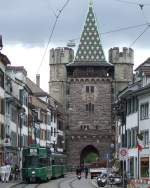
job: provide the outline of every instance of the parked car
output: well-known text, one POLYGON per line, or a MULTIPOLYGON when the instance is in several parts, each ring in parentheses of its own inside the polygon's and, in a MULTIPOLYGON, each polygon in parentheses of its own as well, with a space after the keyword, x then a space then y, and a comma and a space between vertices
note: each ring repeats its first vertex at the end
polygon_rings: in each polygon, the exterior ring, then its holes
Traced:
POLYGON ((114 185, 121 186, 122 184, 122 177, 119 175, 115 174, 111 174, 108 178, 108 182, 110 185, 114 185))
POLYGON ((97 185, 100 187, 104 187, 107 183, 107 174, 102 174, 98 176, 97 176, 96 180, 97 178, 97 185))

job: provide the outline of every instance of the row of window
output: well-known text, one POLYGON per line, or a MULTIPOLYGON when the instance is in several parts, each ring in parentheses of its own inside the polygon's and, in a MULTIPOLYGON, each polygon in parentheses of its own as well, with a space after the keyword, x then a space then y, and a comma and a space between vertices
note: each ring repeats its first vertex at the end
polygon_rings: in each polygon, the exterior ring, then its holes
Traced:
POLYGON ((138 109, 138 101, 136 97, 134 97, 132 98, 127 100, 127 113, 128 115, 132 113, 135 113, 138 109))
POLYGON ((51 115, 49 115, 43 112, 41 112, 40 116, 40 120, 44 123, 50 125, 52 121, 53 122, 55 123, 56 121, 56 114, 52 112, 51 115))
MULTIPOLYGON (((48 130, 36 129, 36 133, 35 137, 38 138, 40 138, 42 140, 49 140, 51 139, 51 135, 52 136, 56 137, 56 130, 55 128, 53 129, 52 127, 51 131, 48 130)), ((18 137, 18 146, 19 144, 19 147, 21 142, 21 146, 27 146, 28 144, 28 136, 26 135, 22 135, 21 138, 19 134, 18 137)), ((11 140, 11 145, 15 147, 16 145, 17 147, 17 133, 12 131, 11 132, 10 138, 11 140)), ((0 124, 0 138, 3 139, 4 139, 4 125, 2 124, 0 124)))
POLYGON ((143 120, 149 118, 149 103, 143 103, 145 104, 141 104, 140 107, 140 119, 143 120))
MULTIPOLYGON (((129 114, 137 112, 138 108, 138 102, 137 98, 133 97, 133 98, 127 100, 127 112, 128 116, 129 114)), ((149 118, 149 103, 147 102, 148 103, 144 103, 140 105, 140 120, 143 120, 149 118)))
POLYGON ((86 86, 86 93, 94 93, 94 86, 86 86))
MULTIPOLYGON (((137 131, 138 133, 137 129, 138 128, 135 129, 127 130, 127 147, 129 148, 136 147, 137 143, 137 131)), ((141 132, 143 136, 143 145, 144 147, 148 147, 149 141, 149 132, 150 131, 146 130, 141 132)))
POLYGON ((89 103, 87 104, 86 105, 86 111, 93 112, 94 112, 94 104, 90 103, 89 103))
MULTIPOLYGON (((93 86, 86 86, 86 93, 90 93, 88 94, 93 93, 94 93, 95 87, 93 86)), ((67 89, 67 93, 69 96, 70 92, 69 88, 67 88, 67 89)))
POLYGON ((51 135, 52 136, 56 137, 57 133, 56 128, 51 127, 51 130, 47 130, 41 129, 36 128, 35 133, 36 135, 35 136, 36 138, 40 138, 42 140, 50 140, 51 139, 51 135))
POLYGON ((127 130, 127 147, 130 148, 130 147, 133 148, 131 147, 136 147, 137 143, 137 138, 136 138, 138 130, 137 132, 137 128, 134 128, 130 130, 127 130))

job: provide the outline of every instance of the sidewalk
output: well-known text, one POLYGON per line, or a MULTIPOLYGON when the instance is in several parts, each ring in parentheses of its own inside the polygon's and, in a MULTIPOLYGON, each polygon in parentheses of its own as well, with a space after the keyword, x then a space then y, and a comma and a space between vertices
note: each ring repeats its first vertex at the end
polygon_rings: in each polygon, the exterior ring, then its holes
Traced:
POLYGON ((21 181, 11 181, 8 183, 2 183, 0 180, 0 188, 10 188, 15 185, 21 183, 21 181))

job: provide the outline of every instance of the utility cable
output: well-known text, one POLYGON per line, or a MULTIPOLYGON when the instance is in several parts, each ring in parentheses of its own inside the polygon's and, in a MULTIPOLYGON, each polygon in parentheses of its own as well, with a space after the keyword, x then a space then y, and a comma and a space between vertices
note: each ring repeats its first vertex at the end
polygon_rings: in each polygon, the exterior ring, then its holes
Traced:
POLYGON ((131 48, 142 35, 150 28, 150 26, 147 26, 144 30, 143 32, 142 30, 142 32, 132 43, 129 48, 131 48))
POLYGON ((101 33, 102 35, 111 33, 118 32, 126 30, 133 29, 147 25, 147 23, 143 24, 142 24, 131 26, 125 27, 114 30, 112 30, 105 32, 101 33))
POLYGON ((67 0, 61 9, 59 10, 57 16, 56 14, 56 18, 53 26, 49 37, 48 42, 45 49, 44 53, 42 57, 41 62, 37 70, 37 75, 39 72, 44 59, 46 53, 50 42, 52 38, 56 25, 60 16, 65 8, 68 4, 70 0, 67 0))
MULTIPOLYGON (((114 0, 119 2, 122 3, 130 4, 135 5, 143 5, 137 2, 132 2, 125 0, 114 0)), ((144 3, 145 6, 150 6, 150 3, 144 3)))
POLYGON ((142 13, 142 15, 144 19, 146 24, 149 26, 150 23, 147 21, 147 18, 144 11, 144 4, 139 4, 139 7, 142 13))
POLYGON ((57 16, 57 15, 51 4, 50 0, 49 2, 50 6, 53 13, 56 18, 57 16))
POLYGON ((144 11, 144 7, 146 6, 150 6, 150 3, 141 3, 135 2, 131 2, 127 0, 114 0, 122 3, 123 3, 135 5, 139 6, 140 9, 142 13, 142 15, 144 19, 146 24, 149 26, 150 24, 147 20, 147 18, 144 11))
MULTIPOLYGON (((112 30, 105 32, 100 33, 100 35, 110 34, 113 33, 127 30, 134 29, 140 27, 148 25, 146 24, 148 23, 143 23, 145 24, 142 24, 131 26, 121 28, 114 30, 112 30)), ((70 40, 76 41, 80 39, 81 38, 74 38, 70 40)))

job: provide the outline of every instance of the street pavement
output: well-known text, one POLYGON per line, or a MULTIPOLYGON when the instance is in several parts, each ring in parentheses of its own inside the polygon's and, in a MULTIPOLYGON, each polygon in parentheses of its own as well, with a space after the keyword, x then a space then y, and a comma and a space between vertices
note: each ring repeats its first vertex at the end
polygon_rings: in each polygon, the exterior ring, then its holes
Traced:
POLYGON ((4 183, 0 182, 0 188, 10 188, 15 185, 21 182, 17 181, 19 182, 15 181, 12 181, 8 183, 4 183))
MULTIPOLYGON (((50 180, 49 182, 43 183, 41 183, 38 187, 37 184, 18 184, 22 182, 18 182, 2 183, 0 181, 0 188, 91 188, 98 187, 95 179, 91 180, 90 178, 86 179, 84 178, 86 177, 82 176, 81 180, 79 180, 77 179, 75 174, 68 174, 70 175, 66 175, 65 178, 62 178, 54 180, 50 180)), ((110 188, 111 186, 109 185, 107 186, 104 187, 106 188, 110 188)), ((112 188, 119 188, 114 186, 113 186, 112 188)))

